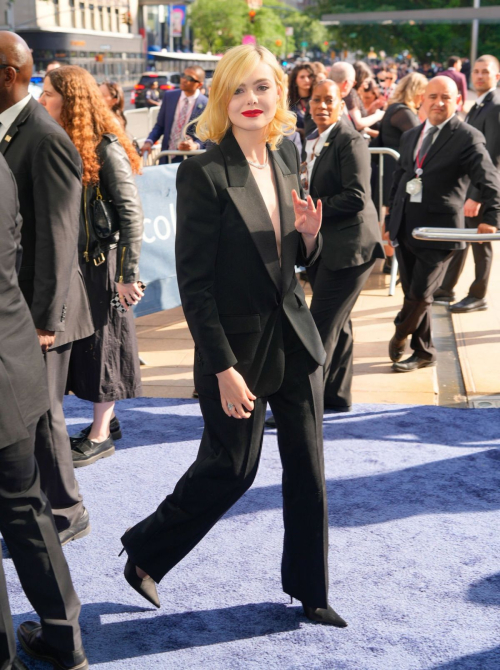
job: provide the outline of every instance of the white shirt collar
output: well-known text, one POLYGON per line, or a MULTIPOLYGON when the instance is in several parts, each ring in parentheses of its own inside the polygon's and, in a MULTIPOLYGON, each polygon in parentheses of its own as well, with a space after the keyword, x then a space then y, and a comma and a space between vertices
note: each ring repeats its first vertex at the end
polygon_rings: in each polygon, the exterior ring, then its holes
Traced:
POLYGON ((477 98, 476 103, 479 107, 484 101, 484 100, 488 94, 495 91, 496 90, 496 86, 487 91, 483 94, 477 98))
POLYGON ((0 140, 2 140, 8 130, 14 122, 21 112, 24 109, 31 99, 31 94, 28 94, 27 96, 0 114, 0 140))
POLYGON ((197 89, 193 95, 194 96, 186 96, 185 92, 181 90, 181 95, 179 101, 180 102, 187 98, 190 102, 193 101, 193 102, 199 97, 200 93, 200 89, 197 89))
MULTIPOLYGON (((438 130, 441 131, 446 124, 452 119, 454 115, 453 115, 437 126, 438 130)), ((427 133, 429 129, 433 124, 430 123, 428 119, 427 119, 425 124, 424 131, 424 135, 427 134, 427 133)))

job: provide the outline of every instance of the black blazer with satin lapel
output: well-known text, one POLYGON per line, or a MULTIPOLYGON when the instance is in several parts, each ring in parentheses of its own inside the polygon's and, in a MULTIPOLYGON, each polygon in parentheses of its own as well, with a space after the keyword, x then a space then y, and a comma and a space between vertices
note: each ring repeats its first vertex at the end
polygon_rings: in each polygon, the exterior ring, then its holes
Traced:
MULTIPOLYGON (((485 98, 480 108, 467 123, 481 132, 482 132, 486 140, 486 147, 495 167, 500 171, 500 89, 489 93, 485 98)), ((467 197, 481 203, 481 191, 471 184, 468 191, 467 197)))
POLYGON ((410 234, 415 227, 426 227, 465 228, 463 209, 470 180, 481 191, 481 202, 485 204, 481 221, 498 227, 500 223, 500 178, 486 149, 484 136, 478 131, 454 116, 443 128, 429 150, 423 167, 422 184, 422 203, 411 203, 406 192, 406 183, 415 177, 414 164, 414 152, 424 125, 414 128, 403 134, 400 147, 400 159, 394 175, 391 193, 389 230, 391 240, 397 239, 400 228, 404 221, 407 238, 413 246, 442 249, 453 249, 464 248, 464 244, 457 242, 433 242, 414 240, 410 234))
POLYGON ((22 221, 19 211, 16 182, 4 158, 0 154, 0 251, 0 449, 27 438, 29 434, 27 428, 32 424, 49 408, 45 366, 29 309, 19 287, 16 270, 16 262, 19 255, 22 221))
POLYGON ((371 173, 371 159, 366 143, 350 122, 341 118, 332 130, 320 154, 315 161, 312 173, 309 191, 315 202, 321 198, 323 206, 323 222, 322 226, 323 246, 321 256, 323 261, 330 270, 334 270, 361 265, 375 258, 385 258, 377 213, 371 197, 370 177, 371 173))
POLYGON ((285 139, 278 150, 269 152, 276 181, 281 220, 281 268, 278 256, 274 231, 266 206, 246 160, 232 132, 228 131, 221 143, 204 154, 185 161, 180 165, 177 177, 177 216, 176 255, 177 275, 184 312, 196 346, 194 371, 196 388, 200 392, 218 397, 217 373, 233 366, 243 375, 249 388, 258 396, 267 396, 279 389, 284 373, 283 339, 281 329, 281 315, 283 311, 305 347, 316 362, 323 365, 325 353, 315 325, 305 301, 303 290, 296 280, 294 264, 312 264, 320 254, 321 238, 317 249, 309 260, 305 258, 302 241, 294 226, 295 218, 291 194, 293 189, 300 190, 298 178, 299 162, 296 146, 285 139))
POLYGON ((0 149, 16 179, 23 222, 22 233, 23 258, 19 278, 19 284, 29 306, 36 328, 57 332, 55 343, 56 347, 93 334, 93 327, 87 296, 77 258, 77 245, 81 199, 81 161, 78 152, 66 133, 33 98, 22 111, 9 129, 0 145, 0 149))

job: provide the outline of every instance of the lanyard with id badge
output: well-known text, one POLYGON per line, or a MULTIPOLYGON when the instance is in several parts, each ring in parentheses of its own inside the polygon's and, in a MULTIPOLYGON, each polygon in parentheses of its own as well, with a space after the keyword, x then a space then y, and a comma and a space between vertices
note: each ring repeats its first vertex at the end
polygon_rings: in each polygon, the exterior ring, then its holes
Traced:
POLYGON ((415 172, 416 176, 406 183, 406 191, 410 196, 410 202, 415 203, 422 203, 422 181, 421 177, 423 173, 423 165, 429 150, 432 145, 432 139, 438 129, 435 125, 432 130, 431 128, 424 139, 420 147, 415 160, 416 167, 415 172), (423 146, 427 138, 429 138, 429 143, 424 155, 420 159, 420 154, 423 146))

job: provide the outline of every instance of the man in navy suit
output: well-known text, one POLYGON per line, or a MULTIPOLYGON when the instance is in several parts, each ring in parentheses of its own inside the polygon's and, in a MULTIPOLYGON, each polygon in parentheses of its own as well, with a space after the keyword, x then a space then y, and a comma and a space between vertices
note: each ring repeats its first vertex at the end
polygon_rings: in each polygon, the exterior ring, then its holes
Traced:
MULTIPOLYGON (((165 92, 156 123, 141 149, 142 154, 149 151, 159 138, 163 136, 161 150, 193 150, 205 148, 204 144, 195 137, 195 123, 186 128, 188 137, 184 137, 183 129, 187 123, 199 117, 206 107, 208 99, 199 92, 205 81, 205 71, 200 66, 186 67, 181 77, 180 90, 170 91, 165 92)), ((172 158, 172 163, 181 161, 182 157, 172 158)), ((167 157, 160 158, 160 163, 168 163, 167 157)))

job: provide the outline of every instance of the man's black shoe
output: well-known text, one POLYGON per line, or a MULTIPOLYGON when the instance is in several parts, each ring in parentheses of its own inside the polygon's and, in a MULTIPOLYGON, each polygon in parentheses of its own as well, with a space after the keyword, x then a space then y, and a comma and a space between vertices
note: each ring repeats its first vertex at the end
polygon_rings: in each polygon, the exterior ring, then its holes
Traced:
POLYGON ((449 303, 455 301, 455 293, 452 291, 450 292, 438 287, 433 296, 435 302, 449 303))
POLYGON ((276 426, 277 428, 275 419, 273 415, 272 415, 266 420, 264 425, 268 428, 276 429, 276 426))
MULTIPOLYGON (((92 424, 89 425, 74 435, 70 436, 70 441, 72 449, 85 439, 87 438, 90 433, 92 426, 92 424)), ((115 415, 110 422, 110 434, 114 441, 118 440, 122 438, 122 434, 120 425, 119 421, 115 415)))
POLYGON ((84 508, 82 514, 78 520, 67 529, 59 532, 59 538, 62 546, 66 545, 68 542, 82 538, 89 534, 91 531, 90 521, 88 511, 84 508))
POLYGON ((400 360, 404 354, 406 346, 406 339, 402 340, 397 339, 395 334, 391 339, 389 343, 389 356, 392 361, 396 362, 400 360))
POLYGON ((16 656, 11 667, 12 669, 13 670, 29 670, 28 668, 18 656, 16 656))
POLYGON ((416 370, 420 368, 429 367, 434 367, 436 364, 436 362, 421 358, 415 353, 404 361, 398 362, 393 363, 392 370, 399 372, 410 372, 416 370))
POLYGON ((324 405, 324 409, 325 411, 342 413, 347 413, 352 411, 352 407, 351 405, 347 406, 339 405, 333 405, 325 403, 324 405))
POLYGON ((22 647, 27 654, 36 659, 45 661, 52 663, 53 667, 59 670, 86 670, 90 667, 83 648, 70 652, 60 650, 53 647, 46 642, 43 638, 42 627, 38 622, 28 621, 20 625, 17 631, 17 636, 22 647))
POLYGON ((76 445, 72 448, 73 467, 77 468, 93 464, 97 460, 111 456, 115 453, 115 447, 113 439, 110 435, 107 439, 101 442, 95 442, 87 438, 76 445))
POLYGON ((467 296, 467 297, 456 303, 450 306, 450 311, 454 313, 464 313, 478 311, 484 311, 488 309, 488 305, 486 299, 479 299, 472 296, 467 296))

